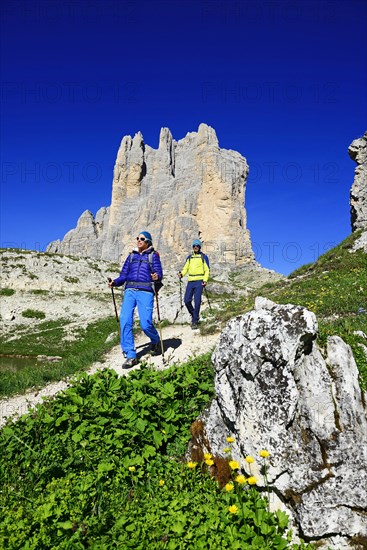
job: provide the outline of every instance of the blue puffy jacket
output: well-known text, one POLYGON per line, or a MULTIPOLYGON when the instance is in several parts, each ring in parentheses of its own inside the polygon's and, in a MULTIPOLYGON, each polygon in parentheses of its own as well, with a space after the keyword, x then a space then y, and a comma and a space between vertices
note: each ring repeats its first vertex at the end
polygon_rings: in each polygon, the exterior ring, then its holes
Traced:
POLYGON ((157 273, 159 281, 163 278, 163 273, 160 258, 158 253, 154 251, 153 247, 149 247, 140 254, 136 249, 127 257, 121 270, 120 276, 113 281, 114 286, 122 286, 125 282, 126 284, 125 288, 131 288, 153 292, 153 282, 151 276, 152 273, 157 273), (151 266, 149 259, 151 253, 151 266))

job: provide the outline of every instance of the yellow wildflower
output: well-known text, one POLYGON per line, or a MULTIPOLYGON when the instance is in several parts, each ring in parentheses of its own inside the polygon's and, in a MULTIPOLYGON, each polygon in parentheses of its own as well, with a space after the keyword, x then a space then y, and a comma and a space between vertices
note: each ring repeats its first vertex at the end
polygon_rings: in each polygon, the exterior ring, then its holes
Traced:
POLYGON ((235 481, 240 484, 242 484, 246 483, 246 479, 245 476, 240 474, 236 476, 235 481))
POLYGON ((197 465, 197 463, 195 462, 190 461, 187 463, 187 467, 191 469, 194 469, 197 465))
POLYGON ((264 449, 262 449, 261 451, 260 449, 259 455, 263 458, 267 458, 270 454, 271 453, 264 449))
POLYGON ((245 459, 247 463, 252 464, 250 463, 254 463, 254 458, 252 456, 248 455, 245 459))
POLYGON ((230 460, 232 461, 229 461, 229 465, 232 470, 238 469, 240 466, 238 462, 234 460, 230 460))
POLYGON ((132 466, 128 467, 129 471, 132 472, 136 470, 135 466, 132 466))
POLYGON ((159 486, 161 486, 162 487, 165 483, 165 481, 161 479, 159 481, 159 486))
POLYGON ((204 453, 204 460, 208 460, 212 458, 212 454, 210 453, 204 453))
POLYGON ((226 491, 229 492, 233 490, 234 488, 234 487, 233 483, 229 482, 231 483, 227 483, 225 486, 226 491))
POLYGON ((235 514, 238 512, 238 507, 235 505, 233 505, 228 508, 230 513, 235 514))
POLYGON ((248 478, 247 481, 250 485, 255 485, 257 482, 257 478, 254 476, 252 476, 248 478))
POLYGON ((228 447, 227 447, 223 449, 223 452, 228 453, 232 450, 228 447))
POLYGON ((206 461, 205 459, 205 464, 208 466, 212 466, 214 463, 215 462, 211 459, 207 459, 206 461))
POLYGON ((228 436, 227 438, 226 436, 226 441, 229 443, 233 443, 235 442, 235 438, 232 436, 228 436))

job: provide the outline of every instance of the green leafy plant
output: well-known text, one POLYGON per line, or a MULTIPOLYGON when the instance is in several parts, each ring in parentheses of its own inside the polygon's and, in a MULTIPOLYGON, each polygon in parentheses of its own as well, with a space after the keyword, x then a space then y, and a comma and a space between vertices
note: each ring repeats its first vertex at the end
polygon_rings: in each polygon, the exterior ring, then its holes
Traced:
POLYGON ((70 276, 66 276, 65 275, 64 280, 69 283, 73 283, 75 284, 80 282, 80 279, 77 277, 70 276))
POLYGON ((15 294, 15 290, 10 288, 3 288, 1 289, 0 290, 0 296, 11 296, 15 294))
POLYGON ((46 317, 46 314, 43 312, 39 310, 27 309, 22 312, 22 316, 26 318, 43 319, 46 317))
POLYGON ((37 406, 36 410, 13 424, 9 422, 0 432, 0 509, 0 546, 12 550, 19 548, 30 550, 63 549, 157 549, 256 548, 284 548, 288 541, 284 534, 286 530, 286 518, 268 513, 267 504, 254 489, 245 490, 241 496, 248 517, 233 514, 228 510, 233 498, 208 473, 208 465, 204 463, 191 470, 184 458, 190 436, 190 426, 213 396, 213 373, 209 354, 189 362, 181 367, 175 366, 162 372, 146 368, 132 372, 129 377, 119 377, 108 369, 90 376, 82 374, 73 386, 55 398, 37 406))

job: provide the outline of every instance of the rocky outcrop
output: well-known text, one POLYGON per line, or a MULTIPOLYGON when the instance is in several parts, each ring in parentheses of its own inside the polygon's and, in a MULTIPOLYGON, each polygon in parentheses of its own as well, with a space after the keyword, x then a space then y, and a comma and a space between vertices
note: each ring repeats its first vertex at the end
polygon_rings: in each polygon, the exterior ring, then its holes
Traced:
MULTIPOLYGON (((62 241, 58 240, 54 241, 48 245, 47 252, 52 253, 66 254, 71 256, 80 257, 85 257, 102 258, 102 247, 104 240, 104 235, 108 228, 109 214, 109 208, 102 207, 98 211, 95 218, 89 210, 84 211, 77 222, 77 227, 69 231, 64 237, 62 241)), ((112 258, 105 258, 106 260, 117 261, 112 258)))
POLYGON ((355 176, 350 195, 351 219, 352 231, 362 228, 367 228, 367 131, 362 138, 357 139, 352 142, 348 149, 349 154, 352 160, 356 162, 358 166, 355 170, 355 176))
POLYGON ((337 549, 351 548, 356 539, 367 541, 367 473, 366 469, 367 429, 366 409, 358 382, 358 372, 350 349, 338 336, 329 337, 324 357, 316 343, 317 323, 314 314, 299 306, 276 304, 263 298, 257 298, 254 310, 230 321, 221 336, 213 356, 216 396, 210 408, 201 417, 202 430, 192 441, 191 452, 209 452, 218 457, 225 457, 226 436, 231 435, 236 439, 232 449, 232 457, 240 462, 242 470, 257 477, 259 486, 264 487, 263 471, 258 463, 248 464, 245 459, 246 455, 258 456, 259 449, 267 449, 270 453, 267 475, 271 496, 272 507, 286 507, 303 538, 337 549))
POLYGON ((157 151, 146 145, 140 132, 133 137, 124 136, 119 149, 114 169, 111 207, 99 209, 95 219, 90 211, 84 212, 80 218, 76 228, 68 232, 62 241, 53 241, 46 251, 79 256, 87 256, 118 261, 131 250, 138 232, 143 229, 150 230, 154 239, 154 245, 159 251, 167 267, 177 266, 177 262, 182 262, 191 247, 192 239, 199 237, 204 241, 205 251, 210 255, 212 263, 241 266, 254 260, 249 233, 246 227, 246 212, 244 206, 244 197, 247 174, 249 169, 245 158, 237 152, 220 148, 214 129, 202 123, 197 132, 188 133, 184 138, 176 142, 167 128, 162 128, 157 151))

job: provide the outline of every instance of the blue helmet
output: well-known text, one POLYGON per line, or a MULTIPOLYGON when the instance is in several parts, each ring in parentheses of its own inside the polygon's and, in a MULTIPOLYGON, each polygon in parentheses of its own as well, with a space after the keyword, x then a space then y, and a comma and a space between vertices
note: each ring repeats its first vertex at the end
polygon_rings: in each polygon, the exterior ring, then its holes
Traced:
POLYGON ((197 246, 201 247, 200 248, 202 247, 202 243, 199 239, 195 239, 194 241, 193 239, 192 246, 192 247, 197 246))

